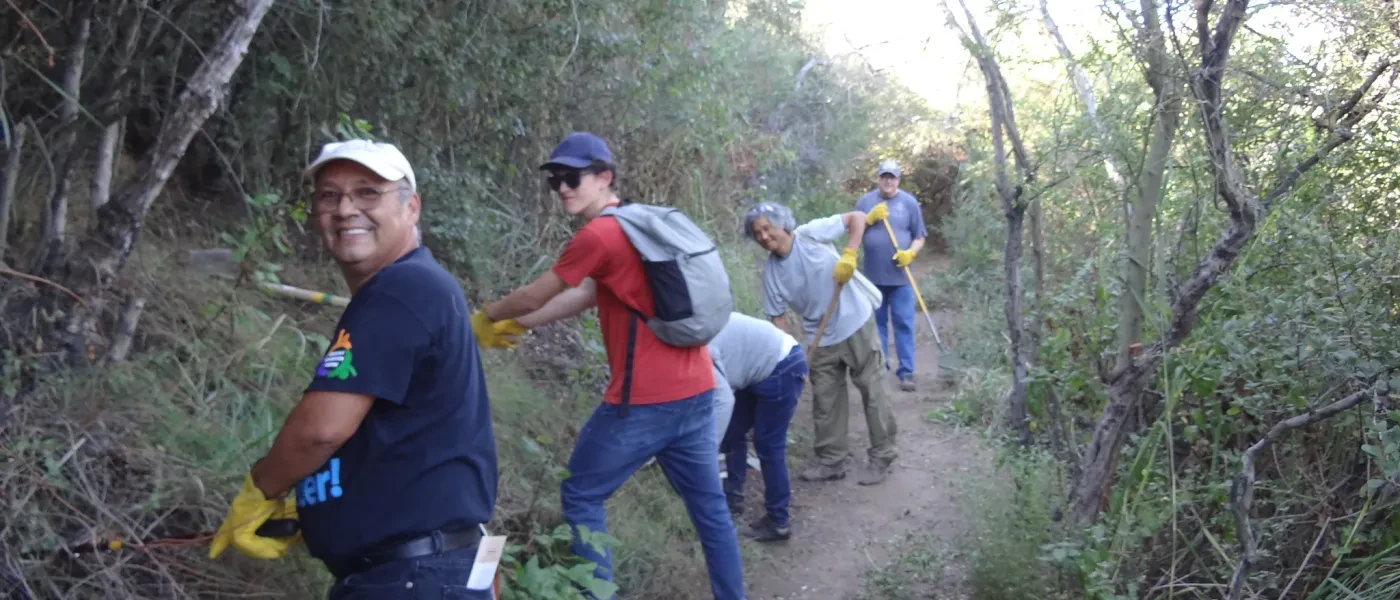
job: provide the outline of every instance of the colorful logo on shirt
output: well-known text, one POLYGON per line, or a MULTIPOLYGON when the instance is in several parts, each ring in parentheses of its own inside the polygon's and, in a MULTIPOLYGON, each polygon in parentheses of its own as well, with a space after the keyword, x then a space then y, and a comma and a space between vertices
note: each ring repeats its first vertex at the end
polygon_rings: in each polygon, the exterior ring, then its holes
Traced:
POLYGON ((296 487, 296 502, 299 509, 325 502, 329 499, 340 498, 343 494, 340 476, 340 458, 331 458, 324 469, 309 475, 302 479, 296 487))
POLYGON ((350 335, 348 331, 341 330, 336 340, 322 360, 316 372, 316 377, 329 377, 345 380, 358 374, 352 363, 353 355, 351 350, 350 335))

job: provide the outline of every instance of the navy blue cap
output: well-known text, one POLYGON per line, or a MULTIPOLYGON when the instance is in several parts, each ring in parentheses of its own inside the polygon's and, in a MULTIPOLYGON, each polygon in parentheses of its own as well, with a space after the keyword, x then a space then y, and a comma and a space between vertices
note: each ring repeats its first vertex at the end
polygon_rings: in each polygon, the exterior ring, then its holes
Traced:
POLYGON ((613 157, 606 144, 602 139, 590 133, 584 132, 572 132, 552 150, 549 161, 541 165, 540 169, 546 169, 551 166, 558 165, 580 169, 585 168, 595 161, 601 161, 609 164, 613 164, 613 157))

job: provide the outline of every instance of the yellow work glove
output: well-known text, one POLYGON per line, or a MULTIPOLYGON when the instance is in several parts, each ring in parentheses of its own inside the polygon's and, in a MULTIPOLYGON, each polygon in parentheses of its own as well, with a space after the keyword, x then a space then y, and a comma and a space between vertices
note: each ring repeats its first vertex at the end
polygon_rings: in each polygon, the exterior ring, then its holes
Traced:
POLYGON ((295 495, 290 494, 284 499, 268 499, 253 483, 250 472, 245 478, 242 488, 231 504, 225 519, 212 539, 209 555, 211 559, 216 558, 231 544, 246 556, 262 559, 275 559, 284 555, 295 545, 301 541, 301 531, 287 538, 262 537, 256 534, 256 530, 270 519, 297 519, 295 495))
POLYGON ((908 266, 914 259, 916 255, 916 251, 912 250, 902 250, 896 252, 892 258, 895 262, 897 266, 903 268, 908 266))
POLYGON ((506 319, 492 325, 493 334, 496 339, 498 347, 510 348, 514 348, 516 341, 516 337, 526 333, 528 330, 513 319, 506 319))
POLYGON ((872 226, 881 220, 885 219, 888 215, 888 209, 886 203, 882 202, 873 207, 866 215, 866 224, 872 226))
POLYGON ((486 348, 494 348, 507 347, 505 341, 500 338, 496 326, 500 324, 491 321, 484 310, 479 310, 472 315, 471 320, 472 328, 480 346, 486 348))
POLYGON ((852 278, 856 269, 856 249, 848 247, 844 249, 833 270, 833 278, 840 284, 844 284, 852 278))

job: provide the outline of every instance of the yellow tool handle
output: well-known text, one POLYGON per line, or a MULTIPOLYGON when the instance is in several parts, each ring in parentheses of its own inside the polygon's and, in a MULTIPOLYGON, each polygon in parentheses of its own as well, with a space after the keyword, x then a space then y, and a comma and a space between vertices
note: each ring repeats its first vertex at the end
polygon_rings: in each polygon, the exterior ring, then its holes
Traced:
MULTIPOLYGON (((919 302, 920 307, 933 334, 938 347, 943 348, 940 337, 933 322, 911 271, 906 264, 903 269, 907 276, 919 302)), ((888 233, 893 247, 898 251, 899 249, 897 238, 892 228, 887 219, 880 219, 888 233)))

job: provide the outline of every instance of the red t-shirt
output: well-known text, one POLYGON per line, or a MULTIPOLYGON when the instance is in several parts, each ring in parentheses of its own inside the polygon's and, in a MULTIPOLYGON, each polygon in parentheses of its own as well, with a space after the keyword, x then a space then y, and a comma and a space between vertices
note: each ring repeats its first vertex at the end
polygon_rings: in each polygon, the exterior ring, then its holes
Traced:
MULTIPOLYGON (((597 285, 596 304, 612 377, 603 401, 616 404, 621 402, 621 388, 625 370, 630 311, 629 306, 649 317, 654 315, 654 304, 639 254, 626 237, 616 218, 599 217, 586 224, 566 246, 553 271, 570 286, 577 286, 586 278, 592 277, 597 285)), ((654 404, 685 399, 713 388, 715 384, 710 357, 706 346, 682 348, 663 343, 652 333, 643 320, 637 322, 630 399, 631 404, 654 404)))

